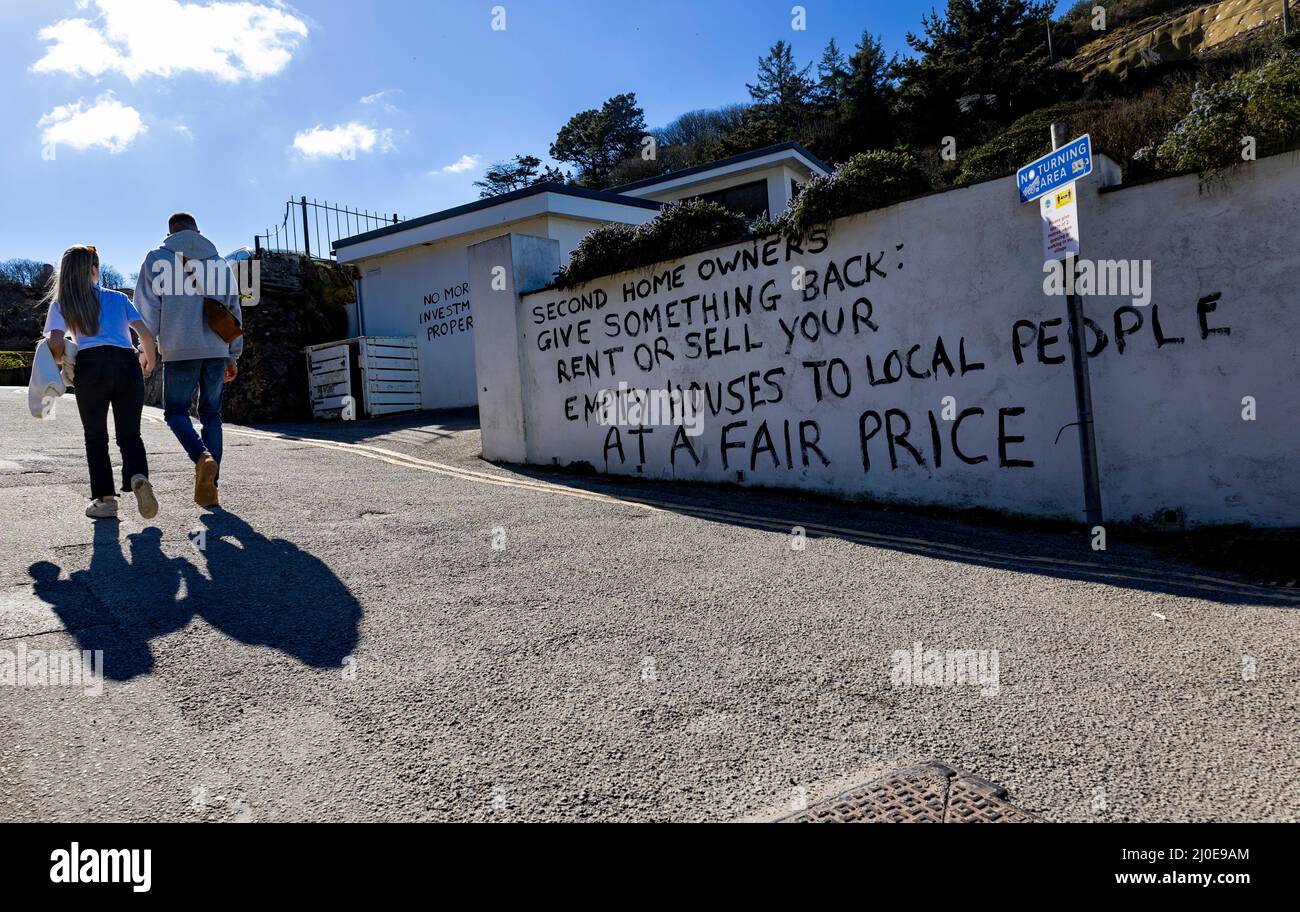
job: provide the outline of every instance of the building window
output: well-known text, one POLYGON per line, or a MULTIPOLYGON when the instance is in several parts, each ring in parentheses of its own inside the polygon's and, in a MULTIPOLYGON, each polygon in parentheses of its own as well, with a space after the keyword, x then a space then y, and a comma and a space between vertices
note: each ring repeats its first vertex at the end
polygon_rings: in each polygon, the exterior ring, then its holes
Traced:
POLYGON ((730 210, 738 213, 749 219, 754 219, 769 211, 769 204, 766 180, 760 180, 700 195, 692 199, 717 203, 730 210))

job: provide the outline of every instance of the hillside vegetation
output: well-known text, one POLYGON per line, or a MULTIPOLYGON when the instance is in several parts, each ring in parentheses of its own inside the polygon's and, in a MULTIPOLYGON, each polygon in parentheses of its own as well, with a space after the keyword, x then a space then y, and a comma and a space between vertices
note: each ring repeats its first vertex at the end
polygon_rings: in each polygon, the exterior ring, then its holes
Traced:
MULTIPOLYGON (((1300 146, 1300 41, 1282 38, 1277 0, 1234 0, 1200 5, 1179 0, 1122 0, 1106 4, 1103 18, 1095 2, 1081 2, 1051 24, 1051 51, 1047 42, 1050 4, 1031 0, 948 0, 945 9, 924 17, 919 32, 908 36, 912 57, 887 59, 878 40, 867 31, 850 55, 831 42, 816 66, 800 66, 788 44, 779 40, 760 61, 756 82, 747 86, 752 104, 689 113, 650 135, 657 140, 655 157, 643 155, 647 132, 634 95, 624 95, 569 122, 551 153, 577 169, 561 178, 592 187, 607 187, 778 143, 796 140, 835 166, 834 175, 809 181, 791 208, 749 225, 749 235, 798 235, 831 218, 885 206, 927 192, 1011 175, 1017 168, 1050 150, 1050 126, 1060 120, 1071 136, 1091 133, 1095 147, 1118 161, 1128 181, 1193 172, 1212 178, 1259 157, 1300 146), (606 149, 572 158, 578 135, 606 149)), ((703 203, 673 205, 645 226, 599 228, 583 242, 557 280, 563 286, 738 239, 736 220, 703 203)))
POLYGON ((787 141, 797 141, 834 166, 871 151, 897 151, 922 165, 936 188, 1001 176, 1046 150, 1050 122, 1064 119, 1072 133, 1092 132, 1096 146, 1137 176, 1216 170, 1240 161, 1242 135, 1199 138, 1190 144, 1170 134, 1197 130, 1196 123, 1227 132, 1250 131, 1256 156, 1296 145, 1294 109, 1284 103, 1296 66, 1297 42, 1281 40, 1280 0, 1225 0, 1219 3, 1190 3, 1185 0, 1083 0, 1053 21, 1048 0, 949 0, 908 35, 909 54, 890 57, 870 30, 870 9, 863 10, 859 41, 849 50, 832 40, 816 62, 798 61, 790 44, 780 39, 759 59, 754 80, 744 86, 749 102, 685 113, 664 127, 650 129, 632 91, 609 99, 600 107, 578 113, 561 127, 549 150, 559 169, 525 153, 494 166, 479 184, 485 197, 541 182, 561 180, 593 188, 607 188, 787 141), (1247 94, 1267 96, 1265 103, 1243 101, 1247 94))

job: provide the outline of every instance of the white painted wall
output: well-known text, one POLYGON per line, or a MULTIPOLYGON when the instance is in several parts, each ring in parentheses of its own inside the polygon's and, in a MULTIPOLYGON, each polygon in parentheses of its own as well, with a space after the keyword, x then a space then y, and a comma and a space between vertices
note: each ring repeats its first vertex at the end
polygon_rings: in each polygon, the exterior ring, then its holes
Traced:
MULTIPOLYGON (((616 275, 575 292, 493 296, 492 308, 514 310, 490 339, 479 338, 477 370, 499 403, 518 397, 518 422, 490 432, 495 407, 483 406, 485 456, 544 464, 585 462, 613 474, 793 487, 890 501, 984 507, 1037 516, 1082 517, 1082 493, 1073 394, 1063 298, 1044 296, 1038 207, 1020 206, 1009 178, 925 198, 835 223, 825 248, 801 254, 774 242, 727 247, 641 273, 616 275), (641 388, 701 384, 734 392, 719 415, 706 411, 703 437, 692 440, 699 464, 682 448, 672 457, 675 429, 659 427, 644 437, 644 460, 634 435, 582 419, 582 398, 622 381, 641 388), (753 315, 710 318, 685 303, 692 295, 734 294, 737 285, 753 291, 753 315), (956 374, 871 385, 915 346, 915 370, 930 371, 940 337, 956 374), (832 262, 860 287, 833 288, 810 302, 791 287, 793 267, 803 266, 824 279, 832 262), (623 285, 679 265, 682 286, 625 303, 623 285), (820 402, 809 363, 841 359, 852 387, 842 399, 829 392, 825 372, 820 402), (769 253, 767 263, 720 280, 707 277, 716 263, 746 249, 769 253), (665 319, 672 301, 675 322, 630 337, 625 322, 631 312, 657 307, 665 319), (556 302, 600 293, 609 301, 598 309, 548 317, 556 302), (602 376, 559 377, 559 361, 598 361, 602 376), (842 316, 844 331, 808 339, 801 330, 842 316), (712 332, 714 345, 750 346, 711 357, 690 357, 712 332), (1014 358, 1014 326, 1023 319, 1024 355, 1024 364, 1014 358), (517 382, 494 367, 514 348, 517 382), (635 360, 656 348, 671 353, 642 369, 635 360), (973 409, 961 423, 943 418, 946 396, 957 412, 973 409), (571 336, 544 352, 540 339, 557 331, 571 336), (766 431, 778 454, 753 456, 766 431), (952 449, 955 428, 958 445, 976 464, 965 464, 952 449), (879 264, 866 283, 863 256, 879 264), (895 430, 892 458, 886 420, 895 430), (963 339, 968 371, 960 375, 963 339), (863 458, 862 427, 871 433, 863 458)), ((1125 330, 1142 318, 1142 327, 1116 343, 1115 315, 1128 299, 1091 297, 1085 307, 1109 340, 1090 362, 1106 517, 1122 520, 1182 509, 1190 523, 1300 524, 1300 276, 1295 239, 1300 235, 1300 172, 1295 154, 1266 159, 1210 192, 1189 176, 1099 195, 1094 178, 1080 185, 1084 257, 1152 260, 1154 292, 1151 305, 1119 312, 1125 330), (1257 420, 1242 420, 1242 399, 1255 397, 1257 420), (1216 294, 1217 310, 1198 314, 1198 302, 1216 294), (1167 341, 1160 346, 1152 329, 1157 315, 1167 341)))
POLYGON ((512 233, 482 242, 469 249, 471 282, 482 290, 479 300, 479 326, 475 339, 481 435, 485 452, 494 453, 493 458, 511 462, 527 462, 528 411, 531 404, 524 352, 520 342, 523 337, 522 313, 518 305, 521 294, 548 285, 561 258, 561 241, 512 233))

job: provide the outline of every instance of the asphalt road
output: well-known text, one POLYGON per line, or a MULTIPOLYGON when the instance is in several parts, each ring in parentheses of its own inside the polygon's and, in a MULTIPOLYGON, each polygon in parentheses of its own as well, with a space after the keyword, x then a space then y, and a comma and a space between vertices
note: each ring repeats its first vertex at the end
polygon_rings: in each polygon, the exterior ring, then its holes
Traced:
POLYGON ((1006 786, 1016 804, 1048 820, 1295 820, 1300 818, 1299 595, 1169 564, 1133 547, 1093 555, 1080 538, 1013 527, 986 527, 781 495, 547 476, 479 461, 477 430, 464 416, 229 431, 221 513, 203 513, 190 502, 192 469, 155 411, 144 428, 163 513, 152 523, 125 509, 122 521, 95 524, 82 516, 88 484, 74 402, 61 402, 51 423, 29 418, 23 390, 0 389, 0 657, 70 649, 103 650, 107 679, 98 697, 72 686, 0 686, 0 820, 764 820, 886 772, 936 759, 1006 786), (896 686, 898 651, 924 650, 997 652, 997 685, 896 686))

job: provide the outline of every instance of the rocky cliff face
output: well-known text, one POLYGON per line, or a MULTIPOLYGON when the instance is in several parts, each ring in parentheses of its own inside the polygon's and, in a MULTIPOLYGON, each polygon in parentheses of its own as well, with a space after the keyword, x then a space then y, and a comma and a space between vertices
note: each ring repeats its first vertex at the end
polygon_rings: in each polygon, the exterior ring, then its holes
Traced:
POLYGON ((1184 7, 1175 11, 1152 16, 1107 32, 1082 48, 1078 55, 1063 65, 1080 72, 1087 81, 1106 74, 1123 78, 1156 63, 1166 63, 1196 56, 1278 23, 1282 13, 1282 3, 1262 0, 1222 0, 1217 3, 1203 3, 1192 9, 1184 7))

